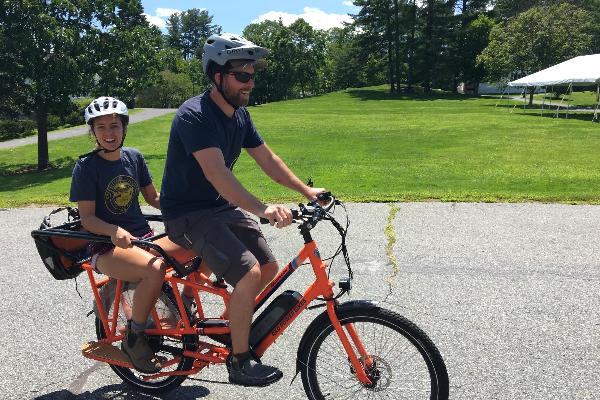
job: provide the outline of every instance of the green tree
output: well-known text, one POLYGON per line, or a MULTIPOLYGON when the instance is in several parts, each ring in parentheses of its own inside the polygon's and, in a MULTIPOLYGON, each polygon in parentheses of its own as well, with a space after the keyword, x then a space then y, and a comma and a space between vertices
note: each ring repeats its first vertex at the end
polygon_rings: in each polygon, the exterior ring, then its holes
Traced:
POLYGON ((189 76, 192 83, 192 91, 194 95, 200 94, 202 91, 210 89, 211 85, 211 81, 210 80, 203 70, 201 59, 196 58, 186 61, 184 72, 189 76))
POLYGON ((3 108, 17 110, 21 112, 34 111, 38 134, 38 169, 43 170, 49 167, 47 132, 48 128, 48 113, 66 110, 71 104, 70 97, 85 92, 85 88, 89 86, 94 69, 94 60, 87 56, 86 50, 92 47, 97 28, 92 24, 93 16, 93 3, 81 0, 40 1, 34 0, 21 0, 17 1, 3 1, 0 6, 0 29, 3 39, 0 43, 0 102, 3 108))
POLYGON ((324 47, 324 38, 316 31, 303 19, 299 18, 288 27, 291 33, 292 57, 291 63, 294 73, 294 82, 299 88, 301 96, 304 98, 309 90, 313 96, 320 91, 320 85, 322 77, 322 68, 325 62, 324 47))
POLYGON ((423 8, 419 10, 417 16, 420 20, 417 25, 421 28, 417 35, 415 54, 416 79, 423 87, 426 92, 430 92, 433 87, 454 88, 459 72, 459 55, 460 50, 457 44, 457 32, 454 1, 426 0, 423 8))
POLYGON ((176 73, 180 73, 184 71, 187 66, 182 54, 178 49, 170 47, 166 47, 159 51, 158 55, 160 66, 162 70, 167 70, 176 73))
POLYGON ((268 67, 264 70, 258 72, 252 97, 253 102, 261 104, 267 102, 286 99, 294 96, 293 86, 294 84, 294 48, 292 42, 292 33, 289 28, 285 27, 281 20, 277 21, 266 20, 260 23, 254 23, 247 26, 243 32, 243 36, 247 39, 261 46, 268 48, 271 52, 267 59, 268 63, 268 67))
POLYGON ((476 58, 487 45, 489 42, 489 32, 494 22, 488 15, 487 10, 490 2, 487 0, 459 0, 457 6, 456 25, 454 38, 455 42, 453 45, 456 52, 454 59, 457 63, 454 65, 455 73, 455 81, 453 84, 453 89, 457 87, 457 82, 463 82, 468 86, 473 86, 476 91, 483 74, 483 67, 476 65, 476 58))
POLYGON ((118 98, 127 103, 129 107, 134 107, 135 95, 142 89, 149 86, 157 79, 161 61, 159 53, 163 40, 159 29, 150 25, 141 14, 143 10, 140 0, 121 0, 117 1, 105 1, 102 17, 104 31, 98 37, 98 81, 91 92, 96 96, 109 94, 118 98))
POLYGON ((324 90, 330 91, 353 87, 365 86, 364 78, 362 71, 362 65, 356 56, 359 51, 355 30, 351 27, 345 28, 333 28, 326 32, 325 40, 326 44, 325 54, 327 55, 323 69, 324 77, 324 90))
POLYGON ((485 74, 485 70, 482 64, 477 63, 477 56, 486 48, 489 43, 489 35, 491 30, 495 24, 491 18, 481 13, 477 18, 467 24, 461 31, 461 38, 463 42, 461 62, 461 80, 475 89, 477 89, 485 74))
POLYGON ((213 16, 209 15, 208 11, 193 8, 179 13, 172 14, 167 21, 167 43, 172 47, 181 51, 185 59, 188 60, 194 57, 201 58, 203 43, 213 34, 217 34, 221 32, 221 26, 212 23, 213 16))
POLYGON ((534 7, 503 23, 495 25, 490 32, 490 42, 478 58, 478 62, 484 65, 489 79, 496 81, 510 79, 529 74, 579 55, 590 53, 594 46, 594 21, 590 13, 586 11, 569 4, 562 4, 544 7, 534 7))
POLYGON ((193 95, 193 84, 188 74, 184 73, 174 73, 170 71, 163 71, 159 73, 159 78, 154 85, 144 89, 138 95, 138 103, 144 107, 169 108, 177 108, 186 100, 193 95))
POLYGON ((355 26, 362 32, 357 38, 362 50, 358 55, 363 64, 367 65, 370 58, 375 54, 386 60, 385 65, 387 69, 389 83, 391 91, 398 91, 400 83, 400 77, 398 73, 400 60, 399 55, 400 46, 398 42, 400 40, 402 25, 398 21, 399 10, 396 6, 397 2, 388 0, 355 0, 354 5, 361 7, 359 13, 353 16, 355 26))
POLYGON ((598 12, 600 8, 600 1, 596 0, 496 0, 494 4, 494 11, 501 20, 506 20, 516 16, 534 7, 542 7, 557 6, 563 4, 569 4, 574 6, 591 12, 595 11, 598 12))

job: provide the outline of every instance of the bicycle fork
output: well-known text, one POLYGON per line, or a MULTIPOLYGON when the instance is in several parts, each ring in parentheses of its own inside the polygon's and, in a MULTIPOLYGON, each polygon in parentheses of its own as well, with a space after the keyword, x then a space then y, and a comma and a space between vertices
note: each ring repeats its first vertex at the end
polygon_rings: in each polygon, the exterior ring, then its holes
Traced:
POLYGON ((347 354, 349 360, 358 379, 363 385, 368 386, 372 385, 373 383, 366 374, 365 369, 369 367, 372 363, 372 359, 367 352, 352 323, 347 324, 346 327, 349 335, 347 335, 338 318, 335 312, 335 302, 330 300, 327 304, 327 312, 330 320, 347 354), (359 355, 358 357, 354 349, 355 347, 359 355), (364 362, 364 364, 359 360, 359 356, 364 362))
POLYGON ((364 370, 372 365, 372 358, 367 352, 352 323, 346 325, 350 338, 348 337, 337 316, 335 309, 337 301, 333 300, 333 293, 332 289, 334 285, 332 281, 330 281, 325 272, 325 266, 314 241, 306 244, 306 254, 310 260, 317 279, 316 285, 311 286, 305 294, 305 298, 314 289, 318 287, 325 298, 331 299, 327 304, 327 314, 347 354, 349 360, 358 379, 363 385, 369 386, 373 384, 364 370), (359 359, 359 357, 364 361, 364 366, 359 359), (359 353, 358 357, 354 349, 354 347, 359 353))

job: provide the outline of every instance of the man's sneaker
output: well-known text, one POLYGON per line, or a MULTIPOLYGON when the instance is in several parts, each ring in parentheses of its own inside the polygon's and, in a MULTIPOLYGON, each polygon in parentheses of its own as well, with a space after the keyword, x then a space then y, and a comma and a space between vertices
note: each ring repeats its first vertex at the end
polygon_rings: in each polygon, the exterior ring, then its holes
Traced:
POLYGON ((264 365, 254 360, 249 353, 245 353, 235 356, 231 352, 226 361, 226 365, 229 373, 229 382, 235 384, 245 386, 267 386, 277 381, 283 377, 283 373, 275 367, 264 365))
POLYGON ((123 339, 121 347, 123 351, 129 358, 135 369, 141 372, 150 374, 159 372, 162 366, 160 361, 156 356, 147 341, 146 335, 142 332, 136 332, 131 329, 131 321, 128 321, 126 333, 123 339))

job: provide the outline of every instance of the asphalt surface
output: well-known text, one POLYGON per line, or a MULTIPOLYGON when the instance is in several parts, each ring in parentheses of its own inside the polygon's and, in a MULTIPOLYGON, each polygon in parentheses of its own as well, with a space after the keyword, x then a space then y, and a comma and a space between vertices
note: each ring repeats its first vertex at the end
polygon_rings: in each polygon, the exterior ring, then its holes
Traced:
MULTIPOLYGON (((451 399, 597 399, 600 392, 600 298, 600 237, 598 233, 600 206, 520 204, 401 203, 393 224, 396 241, 393 248, 394 264, 386 253, 388 238, 384 232, 392 206, 387 204, 352 204, 348 206, 351 223, 348 245, 355 275, 351 299, 376 299, 383 306, 406 316, 425 331, 441 351, 449 370, 451 399)), ((80 353, 81 344, 94 338, 93 317, 85 317, 91 306, 90 290, 84 276, 78 279, 82 299, 76 294, 74 281, 54 281, 44 269, 29 233, 51 209, 26 208, 0 210, 0 226, 5 233, 1 240, 0 279, 0 399, 141 399, 153 398, 130 391, 106 365, 83 358, 80 353)), ((285 373, 283 380, 267 388, 257 389, 228 385, 224 366, 214 366, 185 381, 181 387, 163 397, 167 399, 303 399, 305 395, 299 377, 290 385, 295 369, 295 356, 299 340, 306 326, 320 311, 305 312, 265 356, 264 361, 279 366, 285 373)), ((294 228, 279 231, 267 226, 264 231, 277 257, 286 263, 303 244, 294 228)), ((314 234, 323 255, 330 254, 338 243, 331 227, 319 226, 314 234)), ((310 270, 302 267, 285 287, 302 291, 310 276, 310 270)), ((334 278, 344 275, 344 266, 334 264, 334 278)))
MULTIPOLYGON (((87 125, 82 125, 55 131, 48 133, 48 141, 57 140, 76 136, 80 136, 88 133, 89 129, 87 125)), ((166 109, 146 108, 130 116, 130 123, 135 123, 154 118, 171 112, 175 112, 177 109, 166 109)), ((5 149, 17 147, 29 144, 37 143, 37 135, 1 142, 0 143, 0 149, 5 149)))

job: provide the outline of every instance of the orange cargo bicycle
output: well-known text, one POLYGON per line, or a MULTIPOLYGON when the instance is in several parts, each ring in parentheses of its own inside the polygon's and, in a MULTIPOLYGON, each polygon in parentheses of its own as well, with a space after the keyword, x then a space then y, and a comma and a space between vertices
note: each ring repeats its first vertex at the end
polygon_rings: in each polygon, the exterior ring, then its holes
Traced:
MULTIPOLYGON (((337 204, 345 208, 340 201, 330 196, 327 205, 310 203, 292 211, 305 245, 256 298, 255 315, 250 334, 250 344, 254 356, 259 360, 303 310, 321 307, 326 308, 307 328, 297 349, 296 376, 299 372, 308 399, 388 398, 393 399, 449 399, 449 385, 446 367, 440 353, 425 333, 413 323, 395 312, 378 307, 377 303, 366 300, 339 301, 340 296, 351 290, 352 274, 345 241, 349 220, 344 228, 333 218, 333 210, 337 204), (329 279, 328 266, 322 259, 310 232, 320 221, 329 221, 340 233, 341 243, 331 260, 341 253, 348 269, 348 277, 339 281, 338 287, 329 279), (311 265, 315 278, 302 293, 292 290, 286 290, 271 300, 274 293, 299 267, 311 265)), ((127 283, 106 278, 96 278, 87 258, 82 258, 82 243, 69 247, 64 245, 65 240, 111 241, 106 237, 79 232, 80 226, 75 209, 69 209, 70 222, 54 227, 47 223, 31 233, 46 266, 59 279, 71 278, 83 271, 87 273, 95 300, 97 341, 87 343, 82 350, 84 357, 108 363, 117 375, 137 390, 155 394, 174 389, 188 377, 213 364, 223 364, 230 351, 229 322, 223 319, 209 317, 203 308, 202 297, 209 296, 220 298, 226 306, 231 294, 223 281, 213 281, 197 271, 200 259, 178 260, 154 242, 166 234, 161 234, 133 244, 152 249, 163 257, 171 267, 166 275, 162 291, 151 313, 146 333, 155 353, 164 360, 162 370, 155 374, 146 374, 136 371, 118 346, 124 335, 127 320, 131 313, 132 291, 127 283), (194 309, 184 302, 180 289, 185 286, 194 288, 194 309)), ((160 216, 145 216, 150 220, 161 220, 160 216)))

